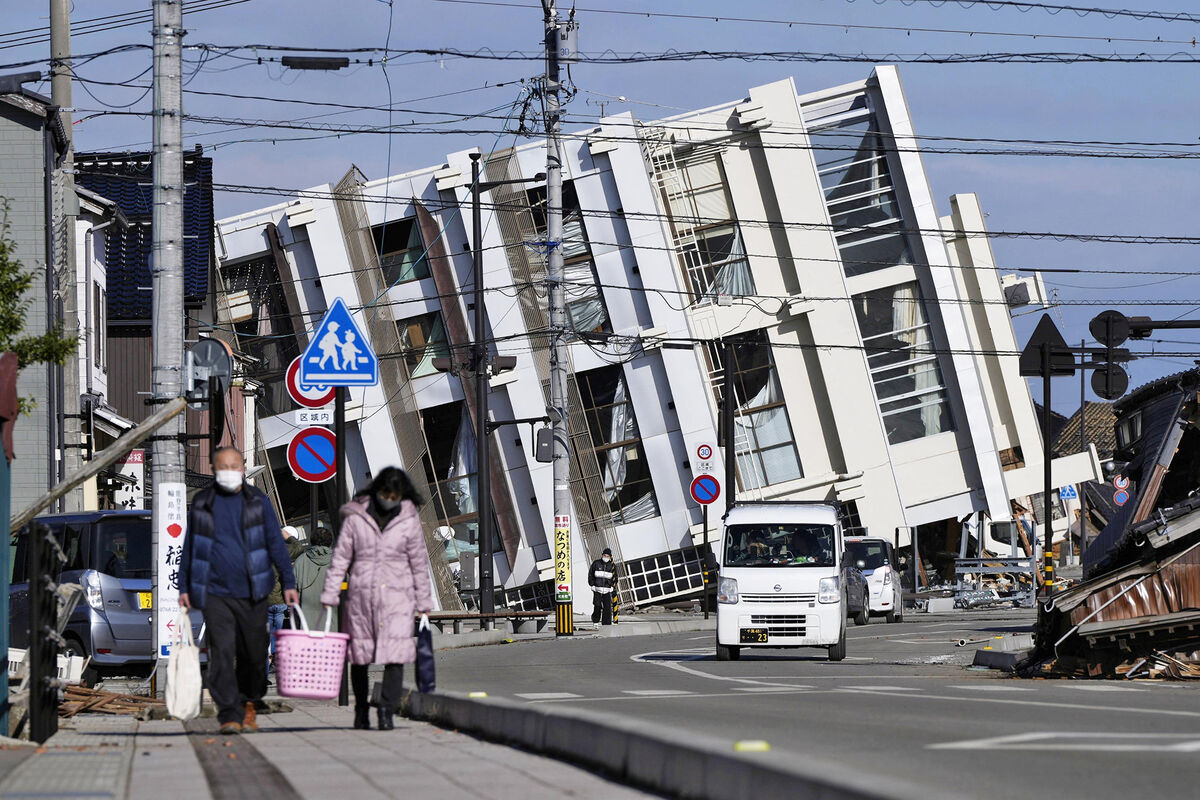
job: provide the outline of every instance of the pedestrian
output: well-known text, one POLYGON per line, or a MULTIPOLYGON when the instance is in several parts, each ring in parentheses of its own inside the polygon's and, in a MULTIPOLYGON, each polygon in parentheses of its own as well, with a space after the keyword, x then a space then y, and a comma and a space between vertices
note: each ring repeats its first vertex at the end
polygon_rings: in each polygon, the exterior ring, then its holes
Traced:
POLYGON ((612 625, 612 594, 615 584, 615 569, 613 562, 611 549, 605 547, 600 558, 593 561, 590 567, 588 577, 588 584, 593 592, 593 605, 592 622, 607 625, 612 625))
MULTIPOLYGON (((293 563, 300 599, 300 607, 311 627, 319 624, 322 611, 321 596, 328 568, 331 562, 333 538, 332 533, 328 528, 319 527, 310 535, 310 544, 293 563)), ((333 630, 337 630, 335 620, 333 630)))
POLYGON ((273 507, 264 492, 245 482, 245 463, 242 455, 235 447, 223 446, 213 452, 214 484, 198 492, 192 500, 183 554, 179 568, 180 606, 203 610, 207 627, 208 664, 207 685, 217 708, 221 734, 257 731, 256 708, 267 690, 267 676, 263 666, 263 655, 267 650, 267 604, 274 581, 272 566, 279 572, 286 605, 299 603, 291 561, 273 507))
MULTIPOLYGON (((274 586, 268 598, 268 619, 269 649, 267 665, 268 681, 269 675, 274 669, 275 644, 274 632, 284 627, 288 607, 284 602, 280 577, 277 570, 274 586)), ((304 543, 298 538, 299 530, 293 526, 288 525, 281 528, 290 561, 294 563, 295 559, 304 551, 304 543)))
POLYGON ((350 637, 349 651, 351 683, 355 697, 354 729, 369 729, 368 667, 373 663, 384 664, 382 692, 377 714, 379 730, 391 730, 402 692, 403 664, 415 662, 414 612, 429 613, 433 605, 427 553, 417 508, 423 501, 405 471, 390 466, 382 470, 362 492, 340 509, 342 525, 325 579, 321 600, 324 606, 338 606, 343 579, 350 574, 342 625, 350 637))

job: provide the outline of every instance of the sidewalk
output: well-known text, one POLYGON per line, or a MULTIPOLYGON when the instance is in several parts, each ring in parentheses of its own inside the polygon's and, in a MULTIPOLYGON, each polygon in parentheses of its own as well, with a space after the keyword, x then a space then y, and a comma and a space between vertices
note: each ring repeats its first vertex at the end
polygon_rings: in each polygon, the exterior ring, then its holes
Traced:
POLYGON ((492 798, 629 800, 651 797, 577 767, 398 716, 394 732, 350 730, 352 711, 334 704, 292 700, 294 712, 260 715, 260 733, 229 737, 217 735, 215 719, 201 719, 185 725, 177 721, 138 722, 125 717, 84 716, 62 721, 74 727, 61 731, 42 748, 5 749, 0 760, 0 799, 73 797, 116 798, 123 800, 196 800, 295 796, 314 799, 345 798, 437 797, 441 800, 492 798))

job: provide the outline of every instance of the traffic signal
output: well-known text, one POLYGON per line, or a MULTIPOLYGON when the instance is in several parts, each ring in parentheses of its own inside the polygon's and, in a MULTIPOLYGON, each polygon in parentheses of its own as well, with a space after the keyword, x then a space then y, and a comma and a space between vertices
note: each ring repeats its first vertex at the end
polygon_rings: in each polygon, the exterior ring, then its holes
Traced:
POLYGON ((1101 398, 1112 401, 1122 396, 1128 388, 1129 382, 1128 375, 1120 364, 1129 360, 1129 351, 1117 348, 1130 337, 1130 319, 1115 310, 1105 310, 1090 321, 1089 329, 1093 336, 1105 349, 1103 359, 1098 361, 1095 365, 1091 380, 1093 390, 1101 398))

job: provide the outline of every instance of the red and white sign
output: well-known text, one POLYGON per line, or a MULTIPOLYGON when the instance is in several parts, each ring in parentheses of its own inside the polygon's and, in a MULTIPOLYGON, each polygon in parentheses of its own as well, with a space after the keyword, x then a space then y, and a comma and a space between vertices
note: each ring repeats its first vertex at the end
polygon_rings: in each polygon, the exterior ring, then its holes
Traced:
POLYGON ((334 433, 323 427, 309 427, 297 432, 293 437, 287 449, 287 459, 293 474, 300 480, 311 483, 321 483, 334 477, 337 468, 336 447, 336 438, 334 433))
POLYGON ((155 516, 161 526, 157 540, 157 551, 158 581, 153 604, 160 658, 168 658, 176 634, 173 623, 179 612, 179 593, 184 588, 179 585, 179 568, 181 563, 187 522, 187 510, 186 485, 182 483, 165 483, 155 487, 155 504, 162 504, 161 513, 155 516))
POLYGON ((301 383, 299 374, 301 359, 298 357, 291 362, 286 374, 286 385, 288 393, 295 403, 308 408, 322 408, 335 400, 336 387, 310 385, 301 383))
POLYGON ((1126 490, 1130 487, 1130 482, 1128 478, 1120 475, 1113 477, 1113 484, 1116 489, 1121 490, 1126 490))
POLYGON ((696 458, 692 464, 692 471, 694 476, 699 476, 715 473, 715 465, 714 460, 716 447, 713 443, 707 442, 702 442, 695 448, 695 454, 696 458))
POLYGON ((698 458, 703 461, 712 459, 713 453, 713 447, 706 443, 698 446, 696 453, 698 458))

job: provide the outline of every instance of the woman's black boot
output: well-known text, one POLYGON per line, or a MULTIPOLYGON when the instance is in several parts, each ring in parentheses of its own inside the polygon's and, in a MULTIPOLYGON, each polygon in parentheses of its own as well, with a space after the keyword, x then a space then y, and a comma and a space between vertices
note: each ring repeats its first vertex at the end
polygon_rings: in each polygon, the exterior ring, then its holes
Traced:
POLYGON ((353 729, 365 730, 370 728, 369 719, 369 706, 355 706, 353 729))
POLYGON ((389 708, 380 707, 377 714, 378 730, 394 730, 393 714, 393 710, 389 708))

